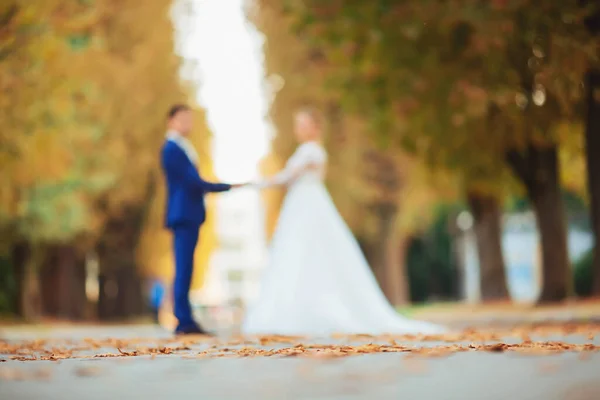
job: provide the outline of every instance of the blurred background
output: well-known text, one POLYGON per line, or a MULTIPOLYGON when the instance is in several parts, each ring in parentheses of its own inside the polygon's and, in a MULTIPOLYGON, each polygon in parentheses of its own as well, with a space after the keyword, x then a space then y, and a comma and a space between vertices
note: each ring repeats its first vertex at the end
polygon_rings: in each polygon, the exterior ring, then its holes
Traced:
MULTIPOLYGON (((206 179, 240 182, 276 173, 295 149, 291 125, 296 108, 310 103, 324 114, 329 165, 327 183, 336 204, 359 241, 388 300, 409 316, 422 307, 451 309, 482 304, 522 307, 562 304, 573 309, 584 299, 600 295, 600 257, 595 253, 600 235, 600 10, 595 1, 576 0, 531 2, 526 0, 453 1, 238 0, 4 0, 0 5, 0 308, 4 321, 135 321, 152 316, 165 327, 172 327, 169 294, 173 270, 170 237, 163 229, 164 185, 157 156, 165 134, 166 110, 175 102, 188 102, 196 108, 196 128, 193 139, 201 155, 201 173, 206 179)), ((234 326, 259 290, 260 274, 267 261, 267 248, 285 192, 242 190, 209 198, 210 218, 200 234, 192 296, 198 315, 211 327, 234 326)))

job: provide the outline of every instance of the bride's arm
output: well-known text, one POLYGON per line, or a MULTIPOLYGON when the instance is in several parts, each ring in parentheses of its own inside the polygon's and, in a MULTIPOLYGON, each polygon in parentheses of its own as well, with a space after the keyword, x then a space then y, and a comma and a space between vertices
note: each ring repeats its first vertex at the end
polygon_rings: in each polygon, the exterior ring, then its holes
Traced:
POLYGON ((307 163, 300 165, 294 167, 294 168, 287 166, 280 172, 275 175, 271 177, 258 182, 256 187, 263 188, 268 188, 276 186, 285 186, 290 184, 299 177, 305 172, 318 166, 314 163, 307 163))
POLYGON ((311 152, 304 151, 298 155, 299 161, 291 166, 289 162, 282 171, 271 177, 257 183, 258 188, 267 188, 277 186, 285 186, 290 184, 295 180, 306 172, 312 169, 318 168, 320 164, 311 152))

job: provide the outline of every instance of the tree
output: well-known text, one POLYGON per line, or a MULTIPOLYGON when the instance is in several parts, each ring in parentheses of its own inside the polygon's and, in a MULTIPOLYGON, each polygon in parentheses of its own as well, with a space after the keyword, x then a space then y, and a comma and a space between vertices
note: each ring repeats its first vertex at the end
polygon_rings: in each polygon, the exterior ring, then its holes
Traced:
POLYGON ((128 107, 99 107, 98 119, 106 123, 103 138, 105 164, 114 177, 114 184, 95 201, 97 214, 105 216, 96 249, 99 257, 100 273, 100 295, 97 312, 104 318, 125 317, 140 313, 143 309, 141 281, 136 252, 159 179, 156 169, 159 149, 164 140, 165 124, 165 112, 173 103, 182 101, 188 97, 178 78, 180 60, 173 53, 173 30, 169 15, 171 1, 160 1, 147 4, 134 0, 119 2, 106 0, 101 9, 104 13, 104 24, 98 27, 98 34, 105 39, 103 45, 97 48, 98 56, 104 63, 94 76, 96 82, 107 89, 99 93, 102 103, 118 105, 126 98, 128 107), (126 293, 136 293, 128 297, 126 293))
MULTIPOLYGON (((593 293, 600 296, 600 95, 600 67, 597 65, 591 65, 586 73, 584 85, 585 89, 586 117, 585 133, 586 149, 587 175, 588 179, 587 183, 587 187, 590 199, 590 203, 592 228, 594 235, 594 248, 592 257, 593 275, 593 293)), ((590 34, 600 37, 600 11, 596 9, 596 12, 588 17, 585 22, 590 34)), ((583 1, 582 3, 589 6, 593 2, 583 1)), ((600 52, 596 51, 597 57, 600 56, 600 52)))
POLYGON ((501 220, 502 212, 497 198, 492 196, 475 192, 471 192, 466 194, 469 207, 473 214, 475 223, 474 226, 475 237, 477 242, 477 247, 480 270, 480 288, 482 300, 499 300, 509 298, 506 280, 505 263, 501 243, 501 220))
MULTIPOLYGON (((398 157, 398 152, 386 152, 377 147, 366 132, 369 128, 361 118, 342 112, 340 96, 344 94, 326 82, 328 78, 340 72, 323 63, 328 49, 320 49, 299 39, 290 28, 293 18, 285 14, 279 2, 264 0, 257 3, 251 18, 266 37, 265 47, 265 62, 269 81, 274 83, 276 89, 270 111, 270 116, 278 133, 274 139, 272 152, 264 166, 267 171, 274 172, 290 154, 294 145, 291 134, 294 110, 300 105, 310 103, 322 110, 326 127, 326 146, 329 151, 329 163, 327 184, 340 211, 354 232, 359 237, 382 287, 392 302, 399 305, 408 298, 405 287, 402 249, 406 241, 402 231, 410 229, 411 224, 423 222, 415 215, 427 215, 420 196, 401 196, 401 185, 411 186, 412 194, 423 193, 426 185, 401 171, 410 166, 417 167, 418 163, 406 157, 398 157), (411 211, 412 215, 399 211, 401 207, 411 211)), ((268 192, 269 225, 272 229, 282 196, 268 192)))
POLYGON ((325 5, 316 1, 286 2, 289 12, 297 17, 303 36, 314 43, 336 44, 339 51, 328 58, 340 69, 340 83, 362 114, 370 116, 378 134, 388 143, 400 143, 421 154, 443 155, 446 160, 456 160, 467 155, 466 160, 457 164, 472 170, 468 155, 486 155, 492 162, 487 170, 494 171, 493 164, 509 168, 524 187, 536 211, 544 258, 544 283, 540 301, 557 301, 567 296, 568 266, 565 225, 559 188, 557 150, 560 144, 555 136, 554 126, 560 122, 576 118, 582 72, 589 59, 591 43, 578 24, 585 15, 574 1, 546 4, 533 8, 526 1, 478 3, 463 1, 447 4, 434 1, 399 3, 383 0, 365 3, 338 1, 325 5), (400 133, 396 128, 400 123, 405 127, 400 133), (484 147, 472 147, 473 142, 484 147))
MULTIPOLYGON (((143 310, 139 265, 136 258, 136 251, 156 188, 157 155, 164 136, 164 115, 169 106, 187 98, 186 84, 179 80, 180 60, 173 53, 173 32, 169 14, 172 1, 105 0, 75 2, 33 0, 29 2, 9 1, 0 5, 0 78, 3 89, 0 93, 0 115, 3 127, 0 137, 1 186, 0 230, 5 253, 10 253, 20 286, 22 315, 31 316, 40 313, 33 306, 40 297, 38 273, 63 276, 66 283, 68 275, 79 276, 88 254, 97 251, 100 256, 102 282, 116 282, 122 317, 143 310)), ((81 279, 77 279, 78 294, 85 283, 85 269, 81 279)), ((101 289, 100 296, 102 302, 107 291, 101 289)))
MULTIPOLYGON (((436 98, 428 98, 430 107, 424 107, 423 101, 418 102, 416 96, 399 95, 398 89, 414 91, 418 93, 429 92, 429 85, 425 79, 415 79, 414 85, 406 84, 407 67, 416 65, 411 59, 417 57, 423 50, 415 46, 399 59, 392 58, 398 55, 397 45, 407 38, 386 37, 388 34, 398 36, 401 32, 390 18, 386 18, 385 10, 377 10, 375 3, 359 5, 338 2, 336 7, 321 7, 315 3, 313 8, 314 14, 307 14, 307 9, 299 12, 312 22, 301 24, 301 31, 314 46, 328 48, 322 52, 329 56, 330 69, 336 71, 330 78, 346 94, 343 98, 348 109, 357 111, 372 122, 371 133, 383 146, 394 145, 400 141, 405 149, 423 157, 428 169, 440 171, 451 167, 463 167, 465 158, 474 158, 477 154, 456 149, 464 142, 465 128, 454 115, 440 115, 439 110, 447 107, 436 98), (406 136, 408 130, 419 132, 426 130, 432 134, 430 138, 406 136), (409 129, 404 117, 414 114, 419 109, 419 115, 413 118, 409 129), (390 30, 383 33, 379 23, 382 18, 390 30), (341 7, 348 13, 342 18, 335 18, 341 7), (382 43, 395 47, 383 50, 382 43), (368 24, 378 25, 371 29, 368 24), (398 77, 405 74, 404 79, 398 77)), ((495 273, 481 275, 487 282, 494 278, 492 285, 501 285, 504 289, 496 290, 496 296, 507 292, 504 279, 496 279, 504 275, 498 230, 495 234, 481 236, 495 241, 483 246, 494 258, 483 256, 482 261, 497 269, 495 273)), ((477 160, 488 173, 483 175, 481 169, 475 174, 462 168, 463 184, 473 200, 482 191, 473 189, 483 182, 495 181, 498 175, 498 168, 489 166, 488 160, 477 160)), ((493 211, 498 208, 498 201, 492 202, 498 194, 498 189, 493 195, 485 194, 487 200, 480 203, 491 206, 491 211, 480 210, 477 215, 488 215, 498 218, 499 214, 493 211)), ((496 224, 484 224, 489 229, 500 228, 499 219, 496 224)), ((475 222, 479 227, 480 217, 475 222)))
POLYGON ((19 279, 21 296, 18 307, 25 316, 37 315, 40 305, 39 285, 36 272, 41 264, 49 241, 62 243, 95 229, 91 214, 94 206, 85 200, 106 187, 108 183, 90 167, 98 161, 95 153, 81 158, 77 150, 92 146, 96 126, 84 109, 89 97, 86 89, 85 53, 79 51, 76 39, 82 37, 96 21, 95 16, 82 4, 61 5, 58 1, 31 1, 26 6, 16 1, 1 5, 2 24, 5 31, 0 71, 5 87, 0 98, 3 126, 1 158, 3 174, 0 183, 3 187, 1 225, 10 235, 3 237, 5 251, 14 253, 16 275, 19 279))

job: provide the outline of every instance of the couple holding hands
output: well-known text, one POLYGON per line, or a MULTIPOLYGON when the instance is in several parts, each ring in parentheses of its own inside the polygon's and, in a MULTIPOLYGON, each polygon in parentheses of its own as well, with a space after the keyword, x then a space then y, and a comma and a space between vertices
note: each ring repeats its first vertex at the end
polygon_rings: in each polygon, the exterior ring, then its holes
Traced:
MULTIPOLYGON (((299 109, 295 116, 295 134, 299 145, 283 170, 275 176, 251 185, 260 188, 287 186, 287 193, 270 247, 268 266, 263 275, 259 297, 246 314, 242 327, 244 334, 329 335, 334 333, 363 334, 429 334, 445 332, 445 328, 425 322, 410 320, 398 314, 384 296, 352 233, 338 212, 324 184, 327 155, 320 142, 322 129, 318 112, 309 108, 299 109)), ((199 230, 206 217, 204 195, 208 193, 223 192, 250 184, 211 183, 202 179, 198 169, 198 155, 188 138, 193 126, 191 109, 185 105, 174 105, 168 113, 168 131, 161 155, 162 167, 167 186, 166 227, 173 233, 173 249, 175 257, 175 277, 173 285, 174 314, 178 321, 176 334, 208 334, 193 318, 189 295, 194 263, 194 253, 199 237, 199 230)))

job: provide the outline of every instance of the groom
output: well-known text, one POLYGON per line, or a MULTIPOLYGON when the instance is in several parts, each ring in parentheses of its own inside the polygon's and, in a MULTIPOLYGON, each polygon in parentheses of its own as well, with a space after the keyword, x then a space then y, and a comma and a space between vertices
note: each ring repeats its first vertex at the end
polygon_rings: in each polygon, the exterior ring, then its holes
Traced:
POLYGON ((189 293, 194 264, 194 253, 199 237, 199 230, 206 217, 206 211, 204 201, 204 194, 212 192, 224 192, 243 185, 233 185, 221 183, 210 183, 201 178, 198 171, 198 156, 188 137, 193 127, 192 112, 188 106, 181 104, 172 106, 168 114, 168 128, 167 137, 161 152, 162 169, 165 176, 167 187, 166 218, 166 227, 173 233, 173 246, 175 258, 175 277, 173 285, 174 307, 174 313, 178 323, 175 334, 206 334, 203 328, 194 321, 191 305, 189 299, 189 293))

